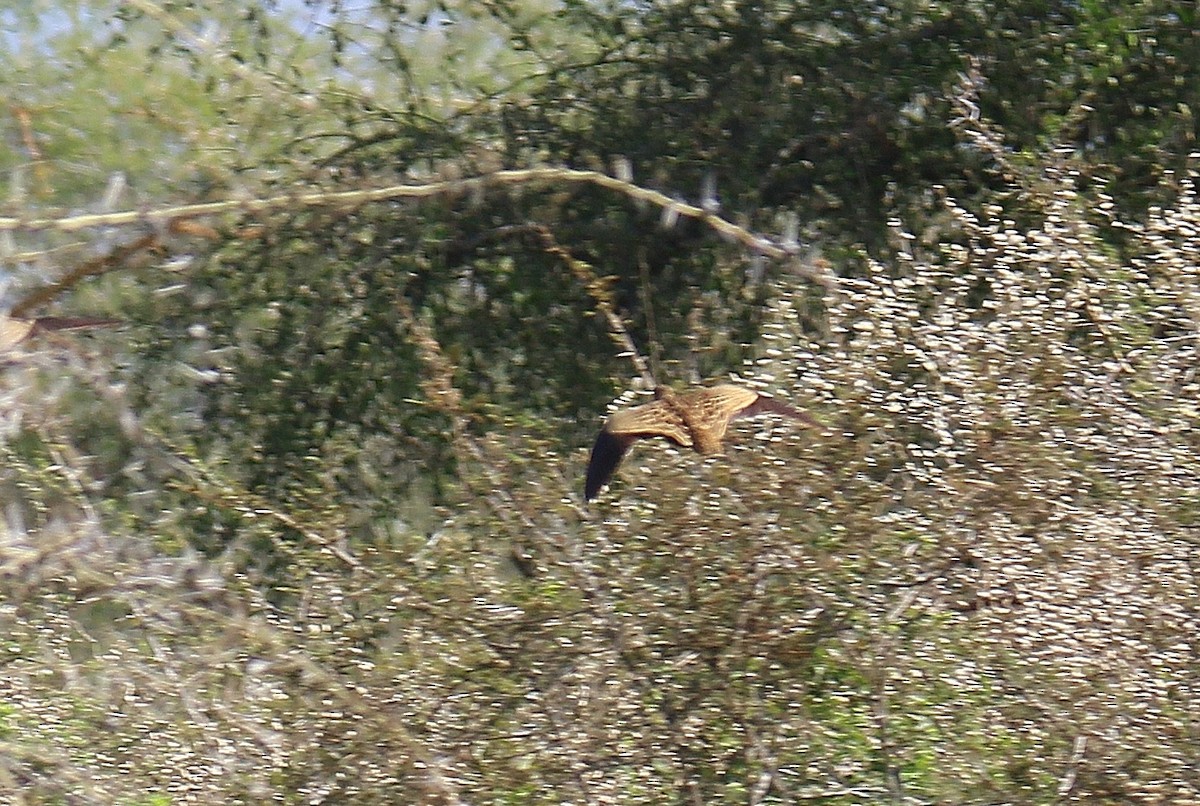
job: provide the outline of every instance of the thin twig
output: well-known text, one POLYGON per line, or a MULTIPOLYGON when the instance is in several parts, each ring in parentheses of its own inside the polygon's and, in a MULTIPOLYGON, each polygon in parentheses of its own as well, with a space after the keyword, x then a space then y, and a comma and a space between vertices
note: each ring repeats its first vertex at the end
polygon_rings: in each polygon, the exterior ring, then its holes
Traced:
POLYGON ((1069 796, 1077 780, 1079 766, 1085 755, 1088 742, 1087 736, 1081 734, 1075 738, 1071 757, 1068 761, 1066 769, 1056 794, 1059 799, 1064 799, 1069 796))
POLYGON ((263 214, 280 211, 322 207, 328 208, 355 207, 377 202, 407 198, 417 199, 477 193, 490 187, 550 183, 591 184, 658 207, 677 215, 697 220, 755 253, 778 259, 794 256, 796 249, 784 247, 699 207, 672 198, 660 192, 632 184, 596 171, 555 168, 533 168, 501 171, 469 178, 351 190, 318 190, 263 197, 171 206, 156 209, 31 218, 17 217, 0 217, 0 231, 46 231, 72 232, 88 228, 139 225, 162 226, 177 220, 229 214, 263 214))
POLYGON ((156 248, 161 244, 158 235, 146 234, 129 243, 117 247, 107 254, 84 262, 54 282, 35 291, 15 305, 10 312, 11 316, 19 318, 26 315, 35 308, 52 300, 87 277, 103 274, 114 269, 141 252, 156 248))
POLYGON ((196 36, 191 25, 149 0, 125 0, 125 2, 160 23, 171 36, 194 54, 226 68, 238 78, 271 95, 275 102, 282 102, 306 112, 311 112, 316 102, 311 96, 298 92, 273 75, 253 69, 247 62, 219 49, 216 44, 196 36))
POLYGON ((599 278, 589 264, 573 255, 556 241, 549 228, 541 225, 534 225, 533 230, 539 237, 545 250, 564 262, 586 289, 595 302, 597 308, 605 318, 609 326, 610 335, 622 350, 622 355, 628 356, 648 388, 656 387, 656 379, 621 318, 616 314, 614 302, 606 281, 599 278))

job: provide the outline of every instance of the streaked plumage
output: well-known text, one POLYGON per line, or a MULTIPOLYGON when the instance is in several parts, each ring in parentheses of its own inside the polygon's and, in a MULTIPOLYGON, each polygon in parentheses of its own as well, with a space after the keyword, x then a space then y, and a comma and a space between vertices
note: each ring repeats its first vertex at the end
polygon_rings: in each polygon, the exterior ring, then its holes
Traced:
POLYGON ((6 352, 26 340, 43 332, 101 327, 119 324, 117 320, 83 317, 57 317, 15 318, 0 314, 0 352, 6 352))
POLYGON ((653 402, 615 413, 609 417, 594 444, 588 465, 585 484, 585 500, 592 500, 611 478, 629 447, 640 438, 663 437, 680 446, 693 448, 700 454, 720 453, 722 440, 731 420, 770 413, 778 414, 813 425, 818 423, 809 415, 786 404, 743 387, 732 385, 722 385, 678 394, 663 386, 656 390, 658 399, 653 402))

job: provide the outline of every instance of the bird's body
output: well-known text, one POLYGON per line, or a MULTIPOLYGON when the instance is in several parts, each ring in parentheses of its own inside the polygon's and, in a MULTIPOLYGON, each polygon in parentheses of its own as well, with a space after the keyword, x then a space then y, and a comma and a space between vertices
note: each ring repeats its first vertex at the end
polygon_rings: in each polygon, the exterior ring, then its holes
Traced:
POLYGON ((609 480, 629 447, 640 438, 663 437, 682 447, 692 448, 702 455, 720 453, 724 436, 731 421, 738 418, 774 413, 817 425, 810 416, 788 405, 749 389, 734 385, 721 385, 713 387, 698 389, 680 394, 664 387, 656 389, 657 401, 615 413, 608 418, 593 447, 588 467, 585 485, 585 500, 591 500, 609 480))

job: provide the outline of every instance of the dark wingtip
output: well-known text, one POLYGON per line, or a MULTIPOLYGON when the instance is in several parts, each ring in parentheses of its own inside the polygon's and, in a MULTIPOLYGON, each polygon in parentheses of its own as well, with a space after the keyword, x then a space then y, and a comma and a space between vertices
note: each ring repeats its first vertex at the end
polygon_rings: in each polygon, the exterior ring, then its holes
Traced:
POLYGON ((117 326, 123 323, 119 320, 90 317, 63 317, 47 316, 34 319, 34 328, 37 332, 80 329, 117 326))
POLYGON ((592 449, 587 469, 585 484, 585 502, 594 499, 611 478, 629 445, 630 439, 615 436, 606 430, 600 430, 592 449))

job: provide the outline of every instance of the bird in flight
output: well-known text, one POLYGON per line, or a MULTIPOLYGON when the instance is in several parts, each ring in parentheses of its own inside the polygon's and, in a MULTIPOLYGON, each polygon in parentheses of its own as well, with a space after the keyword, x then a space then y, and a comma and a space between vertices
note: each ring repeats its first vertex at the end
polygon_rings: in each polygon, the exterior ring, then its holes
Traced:
POLYGON ((585 483, 585 500, 591 501, 611 478, 627 450, 640 438, 664 437, 679 446, 692 448, 702 455, 721 453, 721 443, 730 422, 735 419, 766 414, 778 414, 815 426, 819 425, 811 416, 791 406, 747 388, 734 385, 720 385, 677 394, 668 387, 656 387, 656 401, 612 414, 597 437, 591 452, 585 483))
POLYGON ((82 317, 57 317, 15 318, 0 314, 0 352, 7 352, 22 342, 41 333, 51 331, 80 329, 109 326, 120 324, 117 320, 82 317))

